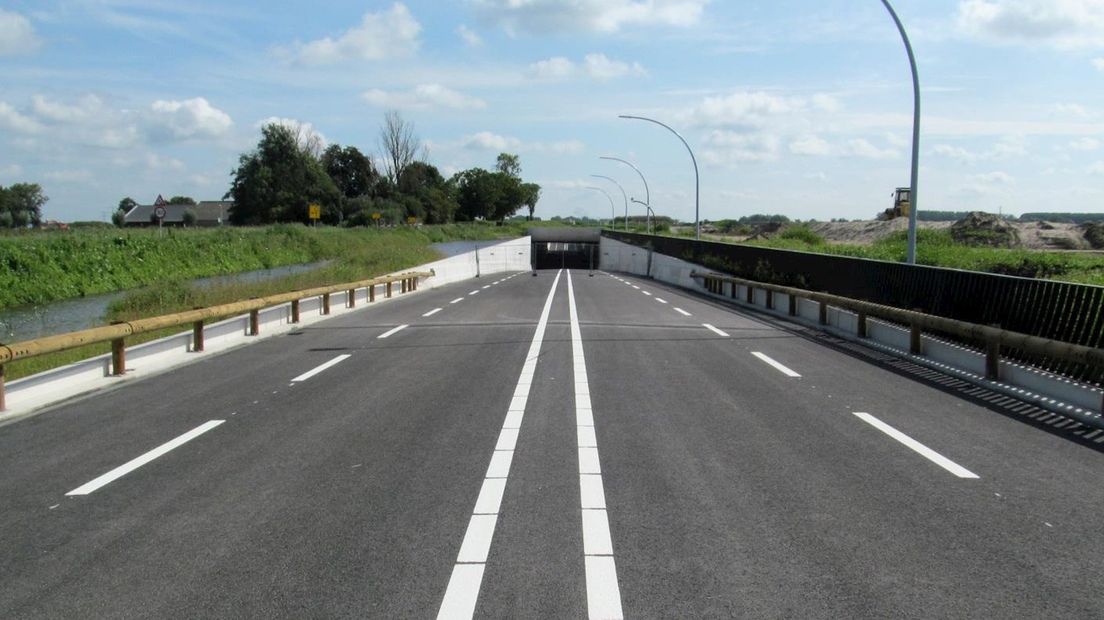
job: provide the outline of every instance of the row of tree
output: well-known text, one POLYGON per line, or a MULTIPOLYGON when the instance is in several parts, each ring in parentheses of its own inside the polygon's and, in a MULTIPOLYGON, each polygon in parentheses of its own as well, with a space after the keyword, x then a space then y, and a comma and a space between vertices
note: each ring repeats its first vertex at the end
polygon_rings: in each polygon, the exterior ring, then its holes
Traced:
POLYGON ((5 188, 0 185, 0 228, 24 228, 28 226, 39 226, 42 222, 42 208, 49 199, 38 184, 30 183, 17 183, 5 188))
POLYGON ((387 112, 379 137, 383 170, 378 170, 371 159, 354 146, 331 145, 323 149, 320 137, 307 129, 274 123, 262 126, 262 135, 256 149, 241 156, 227 196, 236 202, 229 216, 234 224, 253 225, 281 222, 309 222, 309 205, 320 205, 322 223, 350 226, 415 221, 433 224, 479 220, 504 220, 526 206, 531 217, 541 194, 539 185, 522 181, 518 155, 500 153, 493 170, 474 168, 462 171, 447 179, 429 162, 411 123, 405 122, 397 112, 387 112))

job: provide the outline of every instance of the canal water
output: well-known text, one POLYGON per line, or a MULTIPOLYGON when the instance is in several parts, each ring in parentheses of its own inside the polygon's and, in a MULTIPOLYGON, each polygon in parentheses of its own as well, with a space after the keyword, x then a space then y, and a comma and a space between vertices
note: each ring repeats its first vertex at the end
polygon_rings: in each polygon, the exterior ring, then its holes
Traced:
MULTIPOLYGON (((85 329, 105 324, 104 315, 112 302, 123 297, 125 292, 110 293, 54 302, 45 305, 13 308, 0 311, 0 342, 8 343, 85 329)), ((229 284, 250 283, 259 282, 310 271, 328 265, 328 260, 314 263, 293 265, 193 280, 192 284, 198 287, 214 287, 229 284)))

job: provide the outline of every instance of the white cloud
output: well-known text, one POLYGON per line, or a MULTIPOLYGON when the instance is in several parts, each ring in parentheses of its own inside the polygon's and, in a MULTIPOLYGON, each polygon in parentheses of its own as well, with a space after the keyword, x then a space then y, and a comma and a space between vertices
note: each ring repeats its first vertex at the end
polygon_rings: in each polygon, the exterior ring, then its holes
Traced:
POLYGON ((179 172, 185 170, 185 164, 181 161, 171 157, 162 156, 152 152, 148 152, 145 157, 145 163, 147 168, 153 171, 168 171, 179 172))
POLYGON ((777 136, 761 133, 749 134, 731 131, 716 130, 709 133, 704 141, 703 160, 707 163, 715 165, 731 167, 744 162, 761 162, 778 160, 781 142, 777 136))
POLYGON ((39 47, 40 42, 29 20, 25 17, 17 13, 0 9, 0 56, 25 54, 33 51, 39 47))
POLYGON ((843 154, 857 157, 878 160, 885 160, 898 158, 900 154, 896 149, 889 148, 885 149, 880 149, 867 140, 860 138, 856 138, 847 141, 843 149, 843 154))
POLYGON ((1104 176, 1104 161, 1097 161, 1090 165, 1088 169, 1088 173, 1092 175, 1100 176, 1104 176))
POLYGON ((306 64, 327 64, 351 60, 375 61, 412 54, 419 46, 418 36, 422 28, 403 3, 396 3, 387 11, 365 14, 360 24, 336 38, 327 37, 298 45, 295 51, 295 58, 306 64))
POLYGON ((1099 149, 1101 146, 1101 141, 1095 138, 1087 137, 1083 137, 1070 142, 1069 146, 1071 149, 1079 151, 1091 151, 1099 149))
POLYGON ((363 99, 374 106, 403 109, 424 109, 439 107, 461 110, 482 109, 486 107, 486 102, 478 98, 466 95, 438 84, 422 84, 410 91, 402 92, 390 92, 378 89, 371 89, 362 95, 363 99))
POLYGON ((515 137, 505 136, 485 131, 468 136, 461 140, 459 146, 466 149, 502 152, 547 152, 555 154, 577 154, 585 151, 585 145, 579 140, 568 140, 549 143, 535 142, 525 142, 515 137))
POLYGON ((205 98, 199 97, 181 101, 163 100, 155 101, 151 106, 148 121, 149 134, 156 139, 184 139, 217 137, 226 134, 233 124, 231 117, 226 112, 213 107, 205 98))
POLYGON ((1100 71, 1104 71, 1104 56, 1099 58, 1094 58, 1092 61, 1093 66, 1100 71))
POLYGON ((1100 0, 961 0, 958 5, 957 24, 960 31, 968 35, 1000 42, 1041 42, 1064 48, 1091 46, 1096 47, 1104 44, 1104 3, 1100 0))
POLYGON ((23 167, 17 164, 10 164, 0 168, 0 179, 7 180, 19 176, 23 174, 23 167))
POLYGON ((483 19, 498 24, 513 35, 519 30, 541 34, 552 32, 595 32, 612 33, 633 26, 659 26, 688 27, 699 23, 704 8, 709 0, 474 0, 475 8, 483 19))
POLYGON ((462 24, 456 30, 457 33, 467 46, 472 47, 478 47, 483 45, 483 40, 478 34, 466 26, 462 24))
POLYGON ((986 173, 973 176, 972 178, 979 183, 990 185, 1010 185, 1015 184, 1015 179, 1010 175, 1001 171, 993 171, 995 172, 986 173))
POLYGON ((1091 117, 1090 113, 1083 105, 1072 103, 1061 103, 1053 106, 1053 114, 1060 117, 1066 118, 1087 119, 1091 117))
POLYGON ((64 170, 47 172, 43 174, 44 179, 52 182, 59 183, 73 184, 80 183, 89 183, 94 179, 94 175, 90 171, 81 169, 79 170, 64 170))
POLYGON ((86 122, 94 117, 102 117, 104 105, 102 100, 95 95, 90 94, 82 97, 74 104, 67 104, 60 102, 48 100, 43 95, 33 95, 32 100, 32 111, 39 119, 61 124, 68 124, 86 122))
POLYGON ((254 125, 258 128, 262 128, 267 125, 274 124, 286 127, 293 131, 298 138, 300 145, 321 149, 329 144, 329 140, 314 127, 312 123, 290 118, 273 116, 263 119, 254 125))
POLYGON ((697 107, 690 112, 691 121, 700 126, 717 127, 760 127, 766 124, 768 118, 794 113, 805 108, 807 104, 804 100, 758 91, 737 93, 725 96, 708 97, 697 107))
POLYGON ((964 163, 975 163, 981 156, 964 148, 943 144, 937 144, 932 149, 932 154, 964 163))
POLYGON ((832 113, 837 112, 841 109, 841 105, 837 99, 831 95, 820 93, 814 95, 811 100, 813 107, 822 111, 832 113))
POLYGON ((829 155, 832 151, 831 145, 826 141, 819 137, 814 135, 807 135, 799 138, 790 142, 789 147, 790 152, 797 155, 812 156, 820 156, 829 155))
POLYGON ((42 129, 42 125, 36 119, 22 114, 8 103, 0 101, 0 126, 19 133, 36 133, 42 129))
POLYGON ((578 76, 582 76, 601 81, 631 76, 646 76, 647 72, 639 62, 628 62, 612 59, 601 53, 592 53, 586 55, 580 63, 576 63, 566 57, 553 57, 530 64, 528 70, 530 75, 538 79, 555 80, 572 78, 578 76))

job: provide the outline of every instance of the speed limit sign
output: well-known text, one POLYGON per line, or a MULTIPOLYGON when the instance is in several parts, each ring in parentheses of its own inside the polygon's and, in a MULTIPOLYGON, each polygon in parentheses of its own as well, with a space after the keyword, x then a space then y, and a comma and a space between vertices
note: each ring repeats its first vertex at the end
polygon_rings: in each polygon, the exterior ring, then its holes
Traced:
POLYGON ((164 219, 167 213, 166 209, 162 206, 157 206, 154 210, 154 215, 159 219, 164 219))

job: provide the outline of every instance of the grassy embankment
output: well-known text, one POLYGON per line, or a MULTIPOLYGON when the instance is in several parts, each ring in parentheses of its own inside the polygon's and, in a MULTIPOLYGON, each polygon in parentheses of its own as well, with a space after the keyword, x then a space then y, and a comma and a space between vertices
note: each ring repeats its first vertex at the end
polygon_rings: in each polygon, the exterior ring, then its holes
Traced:
MULTIPOLYGON (((963 245, 955 242, 947 230, 933 230, 919 229, 917 243, 917 262, 925 265, 1098 285, 1104 285, 1104 255, 1073 252, 1056 252, 963 245)), ((905 261, 907 249, 906 231, 901 231, 868 245, 829 243, 807 227, 798 225, 789 227, 771 239, 746 242, 751 245, 899 262, 905 261)))
MULTIPOLYGON (((0 312, 9 307, 129 289, 129 293, 110 307, 104 321, 130 320, 290 291, 369 278, 436 260, 441 257, 429 244, 457 240, 486 240, 522 236, 526 225, 457 224, 409 229, 363 229, 309 228, 294 225, 257 228, 194 229, 166 231, 160 239, 156 230, 95 230, 1 235, 0 245, 0 312), (319 269, 266 281, 200 288, 188 284, 191 279, 324 260, 332 261, 319 269)), ((5 368, 9 381, 107 352, 110 345, 103 343, 14 362, 5 368)), ((182 331, 178 328, 132 337, 127 343, 134 344, 182 331)))

